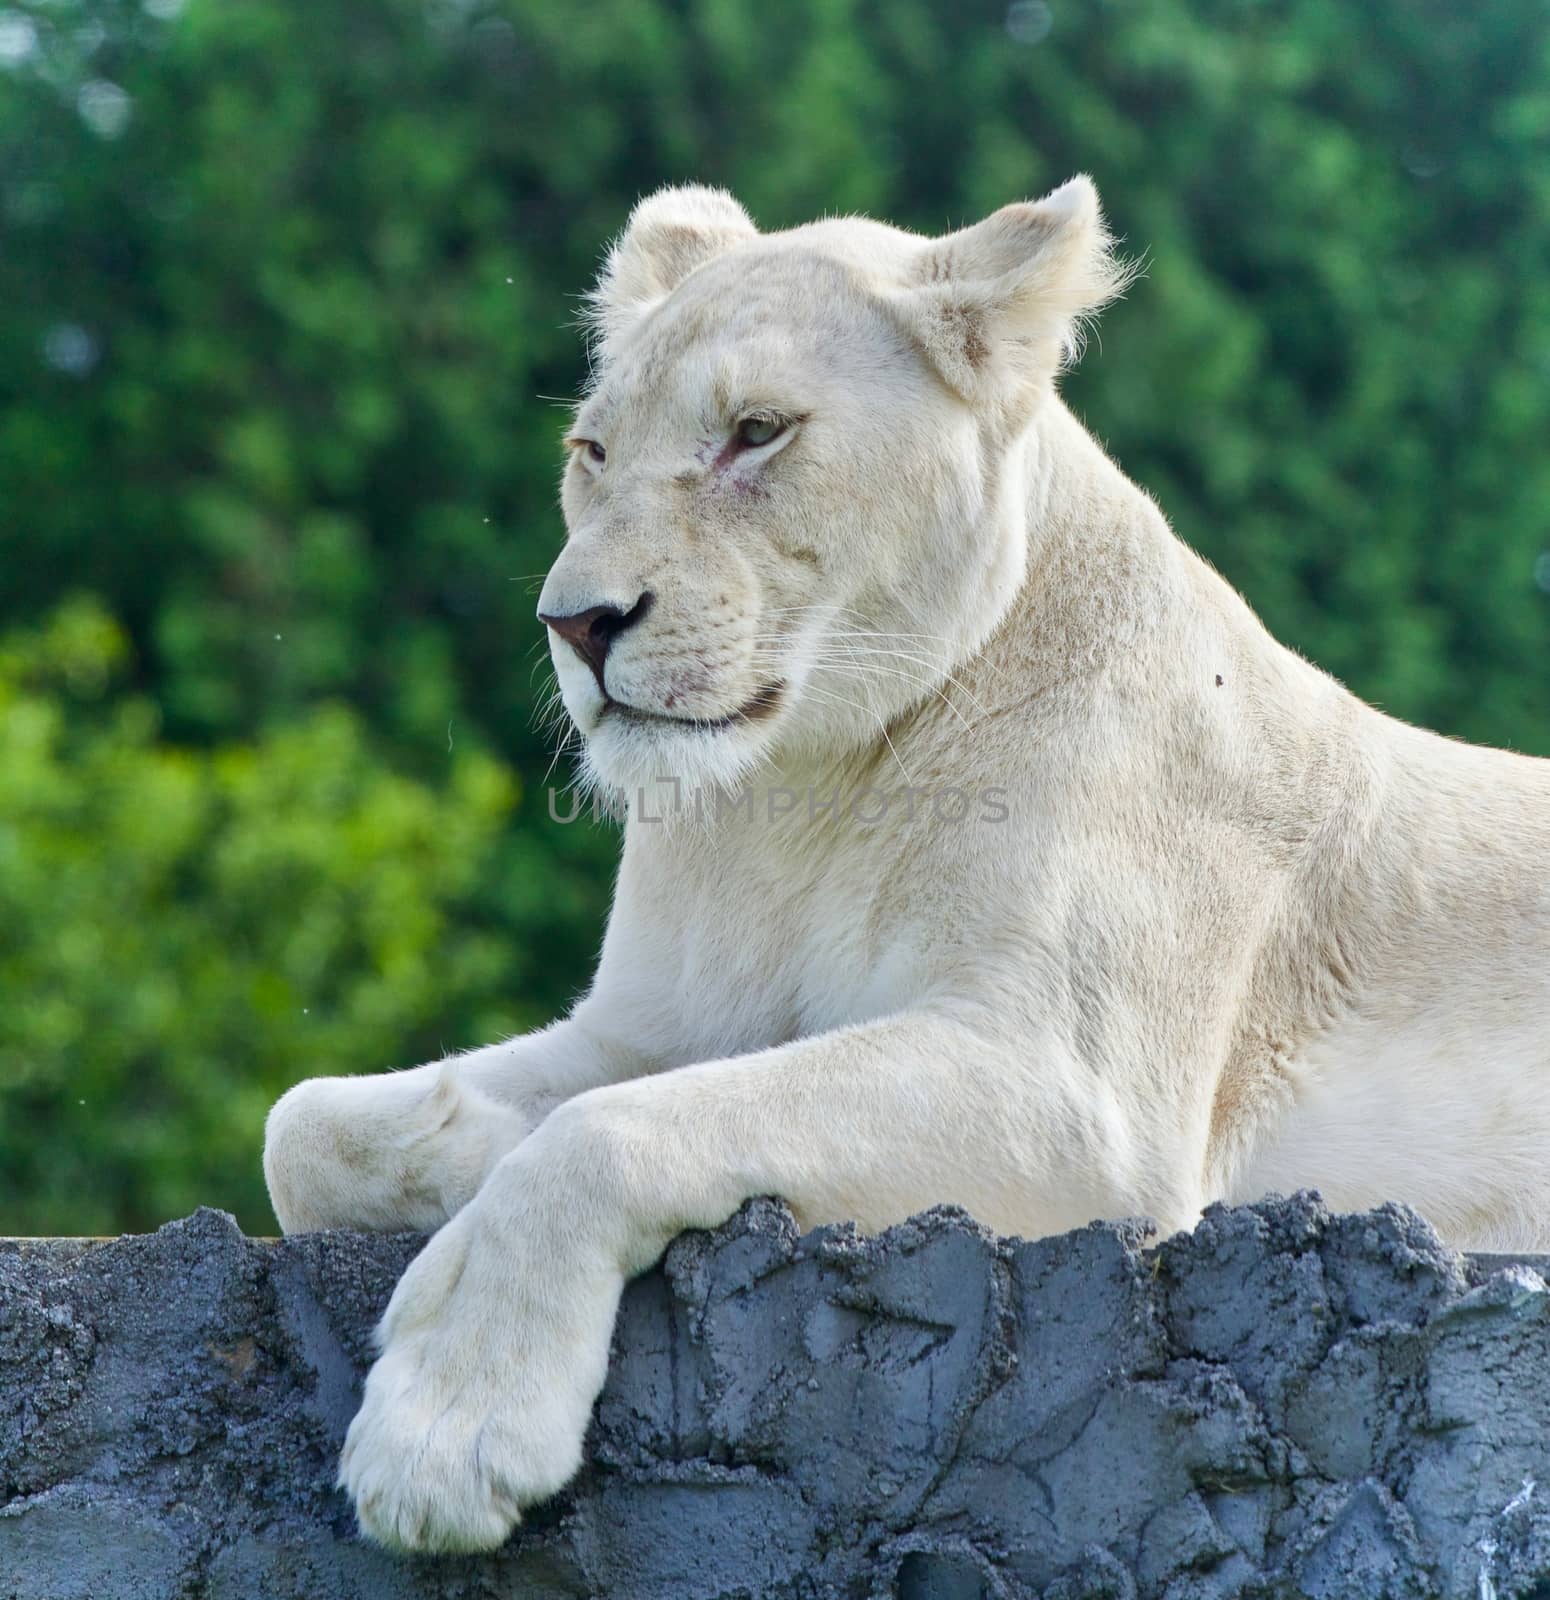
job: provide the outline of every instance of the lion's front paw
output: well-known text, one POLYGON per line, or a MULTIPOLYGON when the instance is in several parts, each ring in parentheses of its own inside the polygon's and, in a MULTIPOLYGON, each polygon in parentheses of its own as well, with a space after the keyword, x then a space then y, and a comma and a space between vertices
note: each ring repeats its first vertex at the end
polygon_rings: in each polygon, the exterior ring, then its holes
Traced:
POLYGON ((340 1481, 353 1497, 362 1532, 379 1543, 405 1551, 480 1551, 498 1547, 520 1521, 522 1507, 556 1492, 578 1468, 590 1402, 580 1406, 580 1421, 549 1405, 538 1411, 446 1359, 429 1340, 416 1340, 412 1348, 391 1348, 372 1370, 363 1404, 348 1433, 340 1468, 340 1481))
POLYGON ((520 1521, 521 1509, 559 1490, 577 1471, 593 1402, 602 1385, 619 1286, 601 1283, 596 1272, 570 1284, 551 1267, 536 1280, 530 1250, 493 1248, 466 1213, 440 1232, 405 1275, 383 1321, 384 1351, 369 1375, 362 1405, 347 1434, 338 1481, 352 1496, 363 1533, 384 1545, 407 1551, 480 1551, 498 1547, 520 1521))

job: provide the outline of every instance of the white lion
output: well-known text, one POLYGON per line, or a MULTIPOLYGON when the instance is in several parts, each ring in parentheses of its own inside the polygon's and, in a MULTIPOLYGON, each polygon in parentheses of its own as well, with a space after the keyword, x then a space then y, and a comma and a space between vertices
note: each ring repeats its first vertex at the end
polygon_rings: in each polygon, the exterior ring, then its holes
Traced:
POLYGON ((1315 1185, 1341 1209, 1404 1199, 1462 1247, 1550 1247, 1550 763, 1451 742, 1381 715, 1274 640, 1062 406, 1053 383, 1082 323, 1122 286, 1091 183, 1082 179, 937 241, 854 218, 762 235, 724 192, 666 189, 638 206, 595 291, 597 384, 576 413, 562 495, 569 536, 540 597, 560 686, 597 782, 632 798, 616 902, 591 992, 554 1027, 409 1072, 301 1083, 270 1118, 265 1173, 283 1226, 440 1229, 398 1285, 340 1470, 368 1535, 407 1550, 489 1548, 576 1471, 622 1287, 683 1228, 719 1225, 750 1195, 784 1195, 804 1225, 851 1217, 873 1230, 937 1202, 958 1202, 995 1229, 1040 1236, 1102 1217, 1149 1215, 1161 1231, 1189 1227, 1205 1203, 1315 1185))

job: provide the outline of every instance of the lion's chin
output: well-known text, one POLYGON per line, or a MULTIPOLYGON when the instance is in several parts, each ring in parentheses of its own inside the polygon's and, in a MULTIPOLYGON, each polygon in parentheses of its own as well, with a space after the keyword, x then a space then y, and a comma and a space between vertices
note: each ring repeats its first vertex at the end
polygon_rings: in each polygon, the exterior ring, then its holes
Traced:
POLYGON ((612 809, 623 807, 642 821, 667 820, 675 815, 705 813, 711 795, 734 792, 761 763, 767 741, 763 728, 735 716, 718 725, 669 718, 603 717, 584 742, 583 765, 587 781, 601 794, 613 797, 612 809))

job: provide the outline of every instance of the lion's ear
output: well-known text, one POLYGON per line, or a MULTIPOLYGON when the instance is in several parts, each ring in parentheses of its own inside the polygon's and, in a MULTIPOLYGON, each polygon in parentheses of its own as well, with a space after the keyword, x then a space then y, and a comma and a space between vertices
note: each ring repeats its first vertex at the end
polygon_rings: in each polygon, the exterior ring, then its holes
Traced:
POLYGON ((1012 403, 1031 384, 1045 381, 1079 351, 1083 321, 1126 288, 1134 269, 1116 259, 1092 180, 1078 175, 1039 201, 1009 204, 980 223, 930 243, 917 259, 900 305, 910 332, 949 385, 972 403, 1012 403))
POLYGON ((758 234, 744 208, 726 191, 701 185, 666 187, 637 203, 624 230, 610 250, 590 299, 591 320, 602 349, 669 294, 696 268, 758 234))

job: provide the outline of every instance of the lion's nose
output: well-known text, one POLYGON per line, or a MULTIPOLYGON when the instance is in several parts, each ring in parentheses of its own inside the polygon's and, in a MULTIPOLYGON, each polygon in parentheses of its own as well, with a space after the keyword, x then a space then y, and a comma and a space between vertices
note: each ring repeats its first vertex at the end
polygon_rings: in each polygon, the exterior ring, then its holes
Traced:
POLYGON ((613 642, 619 635, 642 620, 655 600, 651 591, 645 591, 629 609, 610 603, 601 604, 564 616, 539 613, 539 620, 566 640, 591 669, 601 691, 607 694, 604 678, 604 664, 613 642))

